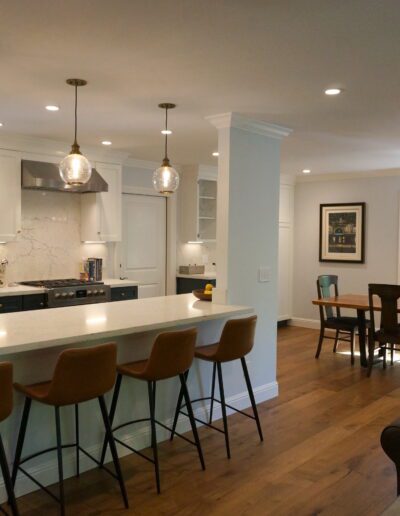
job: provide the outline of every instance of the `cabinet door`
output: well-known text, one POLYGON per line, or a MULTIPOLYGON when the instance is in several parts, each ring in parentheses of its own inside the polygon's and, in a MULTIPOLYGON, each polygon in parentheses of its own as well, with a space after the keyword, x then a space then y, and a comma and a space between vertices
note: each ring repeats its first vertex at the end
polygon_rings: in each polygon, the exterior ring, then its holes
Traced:
POLYGON ((100 241, 113 242, 121 240, 121 213, 122 207, 121 166, 112 164, 96 163, 95 168, 108 184, 108 192, 92 194, 82 194, 81 199, 81 239, 84 241, 100 241))
POLYGON ((119 165, 96 163, 96 168, 100 174, 108 184, 108 192, 97 194, 99 198, 100 226, 100 239, 109 242, 121 241, 122 200, 121 173, 121 166, 119 165))
POLYGON ((0 150, 0 242, 8 242, 14 239, 21 230, 21 160, 18 152, 0 150))

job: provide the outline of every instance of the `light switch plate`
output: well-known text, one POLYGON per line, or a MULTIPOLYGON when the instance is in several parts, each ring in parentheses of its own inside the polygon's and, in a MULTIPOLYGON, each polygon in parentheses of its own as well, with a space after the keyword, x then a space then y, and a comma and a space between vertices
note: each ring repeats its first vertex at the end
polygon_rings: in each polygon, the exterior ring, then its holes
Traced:
POLYGON ((261 282, 269 282, 270 280, 270 267, 264 266, 260 266, 258 272, 258 281, 261 282))

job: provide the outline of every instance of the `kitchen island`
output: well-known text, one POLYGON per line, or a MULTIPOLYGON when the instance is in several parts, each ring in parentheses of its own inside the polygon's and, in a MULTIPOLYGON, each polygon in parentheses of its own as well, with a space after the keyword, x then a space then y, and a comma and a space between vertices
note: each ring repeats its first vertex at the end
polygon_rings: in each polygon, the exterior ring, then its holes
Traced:
MULTIPOLYGON (((0 314, 0 360, 11 360, 14 365, 14 380, 23 383, 34 383, 50 379, 58 356, 63 349, 113 341, 118 344, 118 359, 120 363, 146 358, 149 354, 156 335, 161 331, 196 326, 198 330, 198 345, 210 344, 218 340, 223 323, 231 317, 251 315, 253 311, 250 307, 221 305, 205 301, 199 301, 191 294, 59 308, 4 314, 0 314)), ((34 428, 28 431, 24 455, 49 446, 49 440, 54 433, 53 414, 50 408, 33 403, 31 424, 34 428)), ((146 385, 127 379, 121 394, 115 424, 133 414, 146 417, 148 413, 146 385)), ((82 411, 81 424, 81 443, 95 455, 99 455, 103 437, 102 426, 99 421, 96 402, 88 402, 82 411)), ((160 382, 157 397, 157 418, 169 425, 173 416, 178 393, 178 382, 173 379, 160 382)), ((22 398, 16 394, 14 414, 4 423, 3 434, 9 457, 13 457, 22 407, 22 398)), ((209 364, 196 363, 189 378, 189 389, 194 398, 211 385, 211 368, 209 364)), ((56 458, 50 454, 42 456, 30 466, 39 480, 45 484, 51 484, 57 480, 56 458)), ((226 387, 227 401, 233 403, 244 400, 245 387, 234 365, 226 364, 226 387)), ((137 424, 135 428, 126 427, 118 437, 139 449, 149 445, 149 427, 137 424)), ((73 442, 74 419, 72 407, 64 407, 62 411, 63 442, 73 442)), ((17 495, 35 489, 30 481, 20 475, 17 481, 16 489, 17 495)), ((74 453, 65 451, 65 477, 72 476, 74 472, 74 453)), ((185 417, 179 421, 180 432, 190 429, 185 417)), ((93 467, 93 463, 82 457, 82 471, 93 467)), ((208 407, 200 405, 197 409, 200 417, 208 407)), ((157 436, 162 440, 169 436, 161 430, 157 436)), ((120 455, 126 454, 127 450, 120 448, 120 455)))

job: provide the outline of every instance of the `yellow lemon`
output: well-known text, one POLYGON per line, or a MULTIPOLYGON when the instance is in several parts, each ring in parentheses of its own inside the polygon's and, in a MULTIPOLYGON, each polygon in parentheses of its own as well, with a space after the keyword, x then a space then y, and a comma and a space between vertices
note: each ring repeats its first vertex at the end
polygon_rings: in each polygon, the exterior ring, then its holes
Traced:
POLYGON ((212 291, 213 287, 213 285, 211 284, 206 284, 205 289, 205 291, 212 291))
POLYGON ((212 295, 212 291, 210 290, 204 290, 203 294, 204 293, 206 295, 212 295))

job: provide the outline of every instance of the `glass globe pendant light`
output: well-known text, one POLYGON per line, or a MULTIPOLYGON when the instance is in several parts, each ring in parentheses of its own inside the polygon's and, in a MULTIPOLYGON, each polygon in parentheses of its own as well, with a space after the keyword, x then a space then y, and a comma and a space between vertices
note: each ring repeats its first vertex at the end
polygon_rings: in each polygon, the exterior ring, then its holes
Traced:
POLYGON ((59 165, 59 170, 61 178, 68 185, 81 185, 88 182, 92 173, 92 168, 90 163, 86 157, 80 152, 80 147, 77 142, 77 88, 86 85, 87 81, 80 79, 68 79, 66 82, 67 84, 75 87, 75 130, 74 143, 72 144, 70 153, 63 159, 59 165))
POLYGON ((165 130, 162 132, 165 136, 165 156, 160 167, 154 172, 152 180, 154 188, 156 191, 163 195, 168 196, 175 192, 178 188, 179 184, 179 174, 170 164, 167 151, 168 135, 168 110, 176 107, 176 104, 167 103, 163 103, 157 106, 165 110, 165 130))

